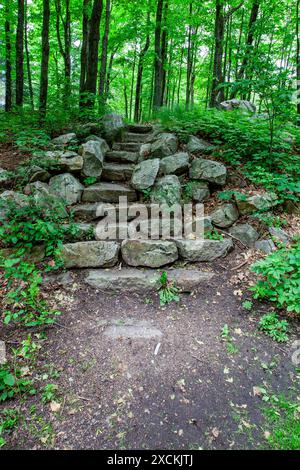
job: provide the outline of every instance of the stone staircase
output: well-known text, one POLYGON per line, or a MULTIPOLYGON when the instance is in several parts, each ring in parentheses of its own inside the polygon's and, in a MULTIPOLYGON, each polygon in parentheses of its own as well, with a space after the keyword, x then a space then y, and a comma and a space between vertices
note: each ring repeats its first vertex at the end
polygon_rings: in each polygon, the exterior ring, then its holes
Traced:
MULTIPOLYGON (((62 253, 68 269, 77 268, 91 268, 86 277, 86 282, 93 287, 101 290, 118 291, 147 291, 159 288, 160 273, 165 269, 168 274, 168 279, 175 282, 182 291, 193 291, 212 279, 214 273, 197 268, 168 268, 179 259, 189 263, 209 262, 221 256, 225 256, 234 247, 231 238, 223 241, 206 240, 201 244, 194 240, 183 240, 179 241, 162 239, 154 240, 144 239, 130 240, 120 236, 120 231, 123 227, 117 221, 114 227, 116 231, 115 241, 102 239, 97 241, 96 225, 101 219, 99 212, 102 203, 108 203, 119 212, 117 205, 120 196, 126 196, 129 203, 129 214, 133 210, 139 198, 139 193, 131 187, 130 183, 135 166, 138 162, 141 146, 147 142, 152 132, 152 126, 144 125, 130 125, 121 142, 113 142, 112 149, 106 152, 101 181, 84 188, 82 196, 82 202, 72 207, 75 220, 79 227, 77 237, 78 241, 65 244, 62 253), (89 232, 91 241, 80 241, 85 239, 89 232)), ((127 215, 128 224, 136 216, 127 215)))

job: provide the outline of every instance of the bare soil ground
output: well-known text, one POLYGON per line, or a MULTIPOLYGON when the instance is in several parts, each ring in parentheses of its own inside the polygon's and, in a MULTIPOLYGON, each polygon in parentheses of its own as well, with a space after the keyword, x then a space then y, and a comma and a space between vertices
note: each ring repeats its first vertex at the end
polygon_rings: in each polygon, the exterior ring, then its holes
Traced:
MULTIPOLYGON (((9 436, 6 448, 15 449, 230 449, 247 449, 268 447, 263 433, 267 430, 261 412, 264 403, 253 387, 262 386, 271 393, 286 392, 291 389, 299 390, 299 375, 291 359, 292 351, 291 344, 299 335, 299 326, 294 325, 289 344, 279 345, 256 330, 259 312, 268 310, 268 306, 259 306, 249 313, 241 305, 241 298, 246 295, 242 285, 234 285, 233 276, 243 278, 242 272, 230 271, 240 260, 239 255, 233 253, 222 263, 212 267, 216 274, 212 283, 196 293, 182 296, 180 303, 173 303, 164 308, 160 307, 157 296, 125 294, 110 296, 87 287, 83 281, 83 273, 72 273, 73 281, 69 286, 57 285, 48 289, 53 300, 64 312, 57 325, 47 329, 47 337, 35 368, 35 379, 39 386, 49 383, 57 383, 59 408, 56 412, 37 395, 24 402, 14 400, 10 405, 21 407, 23 417, 20 427, 9 436), (163 334, 159 337, 121 337, 116 339, 107 335, 111 326, 139 325, 142 320, 147 328, 156 328, 163 334), (226 323, 229 327, 230 339, 222 339, 219 334, 226 323)), ((0 338, 13 341, 21 332, 6 327, 0 334, 0 338)))

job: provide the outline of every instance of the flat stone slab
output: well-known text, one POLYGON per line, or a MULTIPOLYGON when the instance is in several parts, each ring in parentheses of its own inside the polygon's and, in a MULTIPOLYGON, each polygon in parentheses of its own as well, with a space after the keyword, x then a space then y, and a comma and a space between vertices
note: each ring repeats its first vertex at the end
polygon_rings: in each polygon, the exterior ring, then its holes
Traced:
POLYGON ((81 242, 64 244, 62 247, 61 256, 64 261, 66 268, 78 268, 101 267, 112 267, 117 263, 120 246, 117 242, 111 241, 91 241, 87 242, 81 242))
MULTIPOLYGON (((148 292, 155 291, 160 287, 160 283, 159 279, 162 272, 150 269, 125 268, 121 270, 115 269, 98 269, 90 270, 85 278, 85 282, 96 289, 113 292, 148 292)), ((167 270, 167 276, 169 280, 174 282, 181 291, 188 292, 194 291, 198 289, 213 278, 214 273, 191 269, 184 269, 173 269, 167 270)))
POLYGON ((231 239, 225 239, 220 241, 216 240, 204 239, 206 240, 176 240, 177 245, 180 257, 181 257, 185 260, 193 262, 209 262, 213 261, 218 258, 226 256, 233 248, 233 243, 231 239))
POLYGON ((122 242, 121 248, 123 260, 130 266, 139 266, 155 268, 172 263, 178 259, 178 251, 175 242, 160 240, 129 239, 128 239, 122 242))
POLYGON ((107 163, 104 163, 102 174, 101 178, 107 181, 125 181, 130 179, 132 175, 134 169, 134 165, 130 164, 107 163))
POLYGON ((160 338, 164 335, 158 328, 153 327, 151 323, 146 321, 130 320, 125 320, 121 319, 115 321, 113 325, 109 326, 106 329, 103 334, 110 339, 115 340, 123 338, 138 339, 145 339, 160 338))
POLYGON ((98 202, 119 203, 119 197, 126 196, 128 201, 132 202, 137 200, 137 195, 135 191, 123 185, 114 183, 102 182, 104 183, 97 183, 85 188, 83 192, 82 199, 83 202, 98 202))
POLYGON ((126 163, 136 163, 138 159, 138 153, 136 152, 128 151, 114 150, 106 153, 105 160, 109 162, 126 163))
POLYGON ((4 341, 0 341, 0 365, 2 365, 6 363, 6 348, 5 343, 4 341))

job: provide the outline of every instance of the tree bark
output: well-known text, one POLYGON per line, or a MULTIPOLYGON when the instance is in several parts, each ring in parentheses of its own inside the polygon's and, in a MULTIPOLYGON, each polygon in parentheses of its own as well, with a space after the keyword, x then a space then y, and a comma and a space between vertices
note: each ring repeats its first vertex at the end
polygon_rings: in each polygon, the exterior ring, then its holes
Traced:
POLYGON ((99 52, 100 28, 100 23, 102 14, 103 4, 103 0, 94 0, 90 23, 88 38, 87 64, 86 69, 86 77, 83 89, 87 96, 85 104, 89 107, 93 107, 95 100, 96 91, 97 87, 98 65, 99 52))
POLYGON ((149 23, 150 23, 150 13, 148 10, 147 19, 147 28, 148 28, 147 32, 146 41, 144 46, 140 53, 139 57, 136 84, 135 99, 134 118, 135 122, 138 122, 140 118, 141 91, 142 87, 142 80, 144 65, 144 60, 148 50, 150 46, 149 23))
POLYGON ((49 35, 50 15, 50 0, 43 0, 43 14, 42 37, 42 50, 41 69, 40 86, 39 109, 41 119, 45 118, 47 106, 48 84, 49 53, 50 53, 49 35))
POLYGON ((18 0, 18 16, 16 38, 16 105, 20 107, 23 105, 24 93, 24 17, 25 9, 24 0, 18 0))
POLYGON ((5 60, 5 111, 10 112, 12 108, 12 79, 11 75, 12 71, 11 56, 11 39, 10 34, 11 36, 10 19, 10 0, 6 0, 5 7, 5 50, 6 48, 5 55, 6 55, 5 60))
POLYGON ((107 68, 107 58, 108 42, 110 26, 111 6, 111 0, 106 0, 106 6, 105 25, 104 34, 102 40, 101 63, 100 67, 99 86, 99 90, 98 90, 100 101, 100 105, 105 105, 106 100, 105 91, 105 84, 107 68))
POLYGON ((162 82, 163 78, 162 55, 161 35, 162 31, 162 22, 163 8, 164 0, 158 0, 157 3, 156 17, 155 34, 155 45, 154 76, 153 104, 153 109, 155 110, 162 106, 162 90, 163 86, 162 82))
POLYGON ((218 88, 223 82, 223 75, 222 66, 223 52, 224 30, 225 23, 224 12, 224 8, 222 0, 216 0, 215 28, 214 31, 215 42, 215 46, 213 68, 213 75, 211 95, 210 104, 211 107, 216 107, 218 103, 224 100, 224 92, 223 88, 219 89, 218 88))
POLYGON ((65 105, 68 105, 68 100, 70 96, 71 90, 71 19, 70 4, 70 0, 65 0, 65 18, 63 18, 62 10, 61 5, 61 0, 55 0, 56 16, 56 30, 59 49, 64 61, 64 77, 65 81, 64 86, 64 97, 65 105), (61 38, 60 27, 61 22, 63 27, 64 33, 64 45, 61 38))
POLYGON ((91 0, 83 0, 83 8, 82 31, 82 35, 83 37, 81 51, 81 55, 80 62, 81 60, 80 81, 80 106, 83 106, 83 100, 84 100, 83 96, 86 78, 87 69, 88 51, 89 24, 88 8, 91 0))
POLYGON ((28 29, 27 8, 27 0, 25 0, 25 45, 26 59, 27 71, 28 81, 29 93, 31 109, 34 110, 34 98, 32 82, 31 66, 30 61, 30 57, 28 39, 28 29))

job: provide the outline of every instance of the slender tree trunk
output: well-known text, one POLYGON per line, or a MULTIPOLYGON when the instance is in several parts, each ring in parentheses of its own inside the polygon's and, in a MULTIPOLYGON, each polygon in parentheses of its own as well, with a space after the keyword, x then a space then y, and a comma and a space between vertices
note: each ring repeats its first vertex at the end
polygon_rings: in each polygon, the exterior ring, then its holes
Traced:
POLYGON ((40 115, 43 120, 46 114, 47 105, 48 83, 48 78, 49 56, 50 51, 49 38, 50 12, 50 0, 43 0, 43 14, 42 37, 42 52, 41 67, 40 90, 39 107, 40 115))
POLYGON ((219 89, 218 88, 223 82, 222 64, 223 54, 224 28, 225 24, 224 11, 224 6, 222 0, 216 0, 215 28, 214 32, 215 42, 214 58, 213 67, 213 75, 211 95, 210 104, 211 107, 216 107, 218 103, 224 100, 224 92, 223 88, 219 89))
POLYGON ((162 60, 161 64, 162 70, 162 82, 161 101, 160 105, 161 107, 165 103, 166 81, 167 72, 166 67, 167 60, 168 46, 168 33, 167 24, 168 4, 168 0, 165 1, 163 20, 163 27, 161 41, 161 56, 162 60))
POLYGON ((26 57, 27 71, 28 81, 29 93, 31 109, 34 110, 34 98, 32 82, 32 76, 31 71, 30 58, 28 40, 28 26, 27 11, 28 9, 27 0, 25 0, 25 47, 26 57))
POLYGON ((179 67, 178 83, 177 92, 177 102, 178 106, 180 102, 180 92, 181 88, 182 72, 183 55, 184 51, 182 47, 181 53, 179 67))
POLYGON ((93 107, 94 103, 94 99, 96 92, 97 85, 98 67, 99 48, 100 32, 100 23, 102 14, 103 4, 103 0, 94 0, 90 23, 90 29, 88 37, 88 56, 86 74, 86 78, 84 88, 84 92, 87 93, 88 97, 86 104, 89 107, 93 107))
POLYGON ((164 0, 158 0, 157 3, 156 19, 155 32, 155 47, 154 76, 154 81, 153 104, 153 110, 157 109, 161 106, 162 100, 162 71, 163 73, 162 64, 162 53, 161 42, 162 22, 163 8, 164 0))
POLYGON ((192 50, 191 52, 192 46, 192 24, 191 24, 193 12, 193 6, 192 2, 190 2, 189 7, 189 21, 190 23, 188 29, 188 35, 187 56, 187 60, 186 81, 186 106, 187 110, 189 108, 191 93, 191 85, 192 63, 192 50))
POLYGON ((70 4, 70 0, 65 0, 65 18, 63 18, 62 10, 61 5, 61 0, 55 0, 56 14, 56 28, 59 50, 63 58, 64 62, 64 97, 65 105, 68 106, 71 89, 71 19, 70 4), (64 45, 61 38, 60 27, 61 22, 63 27, 64 33, 64 45))
POLYGON ((251 58, 251 53, 254 37, 256 22, 258 17, 260 2, 260 0, 253 0, 249 22, 246 43, 246 48, 243 60, 241 66, 237 75, 237 80, 240 81, 244 78, 246 70, 251 58))
POLYGON ((131 82, 130 91, 130 99, 129 116, 130 120, 132 119, 133 101, 134 82, 135 80, 136 61, 137 49, 137 44, 135 44, 134 54, 134 58, 132 68, 131 82))
POLYGON ((20 107, 23 105, 24 91, 24 17, 25 9, 24 0, 18 0, 18 17, 16 37, 16 105, 20 107))
POLYGON ((109 94, 110 85, 111 81, 111 75, 113 64, 114 57, 116 53, 116 50, 112 52, 110 56, 109 64, 107 72, 106 82, 105 87, 105 94, 106 100, 109 94))
POLYGON ((100 106, 105 105, 106 99, 104 94, 105 90, 105 84, 107 68, 107 58, 108 42, 110 26, 111 6, 111 0, 106 0, 106 4, 105 25, 104 34, 102 40, 102 46, 100 66, 99 83, 99 87, 98 91, 100 100, 100 106))
POLYGON ((12 108, 12 79, 11 74, 12 70, 11 59, 11 43, 10 12, 10 0, 6 0, 5 7, 5 47, 6 51, 5 64, 5 111, 10 112, 12 108))
POLYGON ((82 35, 83 37, 81 51, 81 56, 80 61, 81 59, 80 82, 80 106, 82 107, 84 104, 84 90, 86 78, 87 68, 88 53, 89 31, 89 26, 88 8, 91 0, 83 0, 83 8, 82 31, 82 35))
POLYGON ((150 22, 150 13, 148 10, 147 19, 147 32, 146 41, 144 46, 140 53, 139 57, 137 75, 136 84, 135 97, 135 101, 134 118, 135 122, 138 122, 140 118, 141 93, 142 85, 142 81, 145 57, 147 53, 150 46, 149 24, 150 22))

